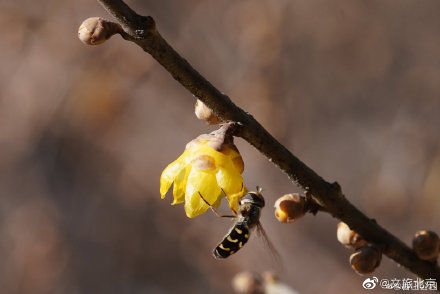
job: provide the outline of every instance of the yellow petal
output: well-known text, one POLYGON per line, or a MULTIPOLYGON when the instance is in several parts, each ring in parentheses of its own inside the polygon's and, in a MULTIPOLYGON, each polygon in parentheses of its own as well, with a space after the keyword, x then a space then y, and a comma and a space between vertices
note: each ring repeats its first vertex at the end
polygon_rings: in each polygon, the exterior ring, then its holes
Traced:
POLYGON ((215 208, 219 208, 221 204, 221 201, 224 196, 223 193, 221 196, 220 194, 216 202, 215 202, 211 205, 215 207, 215 208))
POLYGON ((182 164, 180 156, 179 158, 167 166, 162 173, 160 180, 160 190, 161 198, 163 199, 177 175, 178 175, 182 168, 182 164))
POLYGON ((242 196, 248 192, 248 190, 246 187, 242 187, 244 188, 239 192, 234 194, 231 194, 227 195, 228 203, 229 206, 232 210, 237 211, 238 209, 238 203, 242 196))
POLYGON ((242 174, 244 170, 244 163, 242 157, 239 155, 235 157, 232 157, 232 161, 234 166, 239 173, 242 174))
POLYGON ((211 157, 214 159, 216 168, 221 167, 222 167, 228 164, 230 160, 229 157, 207 146, 204 145, 194 150, 195 153, 206 155, 211 157))
POLYGON ((191 150, 185 150, 177 160, 178 160, 182 163, 181 164, 186 166, 186 165, 190 163, 197 154, 191 150))
POLYGON ((216 177, 218 186, 221 187, 226 194, 228 201, 229 206, 236 212, 238 208, 238 200, 243 194, 245 190, 242 177, 235 168, 231 168, 227 169, 223 168, 217 172, 216 177))
POLYGON ((218 186, 221 187, 226 194, 227 195, 231 194, 235 194, 243 190, 243 180, 241 175, 234 169, 228 168, 230 169, 222 168, 217 172, 216 177, 218 186))
POLYGON ((191 170, 191 166, 186 166, 185 168, 181 169, 174 181, 173 190, 174 201, 170 204, 174 205, 177 204, 184 202, 185 198, 185 193, 187 181, 188 176, 191 170))
POLYGON ((209 207, 202 198, 203 197, 208 203, 212 205, 216 204, 217 206, 218 199, 223 197, 220 188, 218 187, 216 178, 215 174, 205 172, 193 168, 189 174, 187 181, 186 187, 185 198, 185 209, 187 216, 191 218, 201 214, 205 212, 209 207), (201 198, 200 193, 202 196, 201 198))
POLYGON ((243 196, 239 193, 230 195, 227 196, 228 202, 228 204, 231 209, 235 212, 239 211, 238 210, 239 204, 239 199, 243 196))
POLYGON ((208 172, 216 172, 217 170, 215 161, 214 157, 211 156, 206 154, 202 154, 194 158, 191 162, 191 166, 198 169, 198 170, 202 170, 208 172))

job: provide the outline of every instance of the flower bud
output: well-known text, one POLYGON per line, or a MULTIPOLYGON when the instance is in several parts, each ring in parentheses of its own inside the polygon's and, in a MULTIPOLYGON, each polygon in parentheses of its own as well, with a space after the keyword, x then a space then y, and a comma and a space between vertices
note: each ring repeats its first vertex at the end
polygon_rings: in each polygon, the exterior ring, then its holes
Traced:
POLYGON ((382 251, 375 246, 371 245, 367 245, 362 247, 361 247, 353 253, 350 257, 350 262, 351 266, 357 273, 362 274, 368 274, 373 272, 380 264, 382 256, 382 251))
POLYGON ((288 285, 280 281, 278 277, 272 272, 264 272, 262 275, 263 277, 265 294, 299 294, 295 290, 288 285))
POLYGON ((78 30, 78 36, 80 40, 84 43, 88 45, 97 45, 103 43, 113 35, 123 30, 120 25, 116 23, 110 22, 105 20, 100 17, 92 17, 85 20, 81 25, 78 30))
POLYGON ((265 284, 270 284, 275 283, 279 281, 279 277, 273 272, 269 271, 266 271, 262 273, 262 277, 265 284))
POLYGON ((357 249, 362 246, 366 245, 366 241, 357 233, 349 228, 349 226, 343 222, 340 222, 337 227, 337 238, 339 242, 348 248, 353 249, 357 249))
POLYGON ((440 240, 438 236, 435 232, 429 231, 419 231, 414 235, 413 242, 413 248, 416 254, 420 259, 434 261, 438 258, 440 250, 440 240))
POLYGON ((217 124, 221 122, 221 119, 214 114, 212 110, 201 101, 199 99, 196 101, 195 108, 195 113, 198 119, 208 122, 208 124, 213 125, 217 124))
POLYGON ((293 222, 298 219, 305 215, 305 198, 300 196, 298 193, 290 193, 292 194, 287 194, 281 197, 276 201, 274 206, 275 208, 275 215, 280 222, 286 223, 293 222))
POLYGON ((262 282, 260 277, 256 274, 249 272, 241 272, 237 274, 233 277, 232 283, 232 287, 237 294, 263 294, 264 292, 262 282))

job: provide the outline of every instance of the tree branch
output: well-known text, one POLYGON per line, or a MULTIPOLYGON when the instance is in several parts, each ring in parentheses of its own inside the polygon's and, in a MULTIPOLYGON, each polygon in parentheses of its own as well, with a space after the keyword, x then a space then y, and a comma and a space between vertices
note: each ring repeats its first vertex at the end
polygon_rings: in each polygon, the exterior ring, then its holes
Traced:
POLYGON ((277 166, 294 182, 310 193, 316 202, 325 208, 328 213, 349 225, 351 229, 357 232, 368 241, 385 247, 384 253, 398 263, 422 278, 434 278, 440 283, 440 269, 436 264, 419 259, 412 250, 396 237, 390 233, 360 211, 345 198, 338 183, 327 182, 284 147, 249 114, 234 104, 227 95, 223 94, 199 73, 166 42, 157 30, 153 18, 138 15, 121 0, 98 0, 105 8, 111 14, 120 22, 127 35, 123 38, 134 42, 151 55, 184 87, 213 110, 215 114, 225 121, 233 121, 240 125, 236 134, 251 144, 277 166))

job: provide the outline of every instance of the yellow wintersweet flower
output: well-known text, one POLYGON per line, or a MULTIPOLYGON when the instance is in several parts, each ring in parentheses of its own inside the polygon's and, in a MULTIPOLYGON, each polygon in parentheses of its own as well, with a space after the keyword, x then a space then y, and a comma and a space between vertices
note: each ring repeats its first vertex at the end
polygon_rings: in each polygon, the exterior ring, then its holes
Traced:
POLYGON ((244 164, 240 154, 232 141, 232 136, 227 135, 227 128, 223 127, 218 130, 208 135, 202 135, 187 144, 186 149, 180 157, 166 167, 161 176, 160 185, 160 191, 162 200, 173 183, 173 194, 174 198, 173 205, 185 202, 184 208, 188 217, 192 218, 205 212, 209 207, 203 199, 215 207, 219 206, 222 198, 226 196, 230 207, 236 211, 238 208, 238 200, 246 191, 241 174, 244 168, 244 164))

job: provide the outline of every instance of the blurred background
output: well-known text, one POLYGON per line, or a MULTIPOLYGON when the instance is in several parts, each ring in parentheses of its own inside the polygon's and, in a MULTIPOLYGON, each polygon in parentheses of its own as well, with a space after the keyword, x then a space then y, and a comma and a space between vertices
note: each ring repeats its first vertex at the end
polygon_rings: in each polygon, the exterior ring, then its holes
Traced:
MULTIPOLYGON (((186 218, 182 205, 170 206, 173 197, 160 200, 159 179, 162 170, 182 153, 187 142, 214 129, 194 117, 193 110, 195 99, 147 54, 138 47, 116 36, 101 46, 85 46, 77 39, 77 29, 83 20, 91 16, 110 17, 95 0, 57 1, 1 0, 0 5, 0 278, 1 293, 232 293, 231 278, 243 269, 261 272, 277 268, 262 241, 255 234, 243 250, 227 260, 215 261, 210 252, 232 224, 207 213, 194 219, 186 218)), ((141 14, 154 16, 162 35, 200 72, 241 107, 253 114, 278 140, 328 181, 338 181, 349 200, 408 244, 417 229, 440 231, 440 1, 292 0, 233 0, 126 1, 141 14)), ((351 252, 336 240, 336 220, 326 214, 310 215, 293 224, 278 224, 271 206, 283 194, 302 191, 265 158, 240 138, 236 142, 245 162, 244 180, 248 187, 263 186, 267 204, 261 222, 283 258, 285 270, 279 273, 281 279, 301 293, 359 293, 365 278, 354 273, 347 262, 351 252)), ((374 275, 380 278, 416 278, 385 257, 374 275)))

